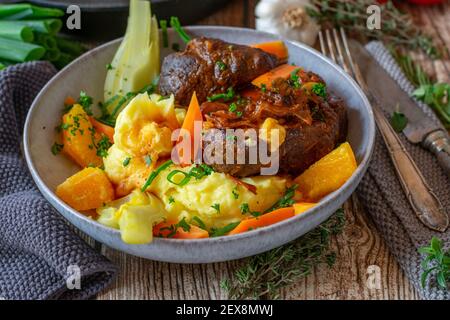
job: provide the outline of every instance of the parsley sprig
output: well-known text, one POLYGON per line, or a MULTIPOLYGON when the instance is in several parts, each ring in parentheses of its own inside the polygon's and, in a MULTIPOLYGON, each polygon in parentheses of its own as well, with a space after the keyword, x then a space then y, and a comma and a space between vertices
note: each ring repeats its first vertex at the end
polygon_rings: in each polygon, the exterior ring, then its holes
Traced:
POLYGON ((429 278, 432 273, 434 273, 436 278, 436 282, 441 289, 447 289, 450 281, 450 250, 443 250, 443 241, 437 238, 438 237, 433 237, 431 241, 429 246, 423 247, 419 249, 419 253, 425 255, 422 264, 423 272, 421 276, 421 285, 425 288, 427 279, 429 278))

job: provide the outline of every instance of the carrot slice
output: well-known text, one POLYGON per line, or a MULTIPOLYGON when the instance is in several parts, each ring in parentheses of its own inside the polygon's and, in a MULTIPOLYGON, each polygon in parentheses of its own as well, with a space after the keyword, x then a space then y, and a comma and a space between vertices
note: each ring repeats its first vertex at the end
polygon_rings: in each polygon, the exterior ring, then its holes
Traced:
POLYGON ((264 74, 263 74, 252 81, 252 84, 256 86, 261 88, 264 84, 267 89, 270 89, 274 80, 278 78, 284 78, 286 79, 290 77, 292 73, 293 72, 298 69, 299 69, 299 67, 288 64, 284 64, 280 66, 264 74))
MULTIPOLYGON (((178 149, 178 153, 181 165, 190 165, 192 160, 194 160, 198 152, 201 147, 201 141, 197 142, 197 146, 195 143, 195 139, 201 139, 201 132, 195 132, 196 127, 195 124, 200 122, 200 129, 203 119, 199 104, 195 92, 194 92, 191 99, 182 127, 182 133, 187 131, 190 135, 191 143, 191 158, 188 158, 187 155, 183 155, 181 147, 178 149)), ((178 143, 182 142, 184 138, 182 134, 179 136, 178 143)))
POLYGON ((92 125, 95 129, 97 132, 102 133, 108 137, 111 143, 115 142, 114 141, 114 137, 113 139, 114 133, 114 128, 105 124, 102 123, 94 118, 95 117, 90 116, 89 119, 92 125))
POLYGON ((251 47, 256 48, 258 48, 268 53, 275 55, 280 60, 285 60, 287 59, 289 54, 286 46, 283 41, 273 41, 271 42, 267 42, 255 44, 251 45, 251 47))
POLYGON ((174 237, 180 239, 196 239, 207 238, 209 237, 209 233, 205 230, 193 225, 190 225, 190 230, 186 231, 182 228, 178 228, 177 233, 174 237))
POLYGON ((271 225, 294 216, 295 212, 293 207, 288 207, 284 208, 278 209, 260 216, 261 217, 246 219, 241 221, 239 225, 228 234, 230 235, 237 234, 245 232, 249 230, 271 225))
POLYGON ((261 90, 253 88, 250 89, 247 89, 241 92, 240 95, 245 98, 249 99, 253 101, 258 101, 261 95, 261 90))

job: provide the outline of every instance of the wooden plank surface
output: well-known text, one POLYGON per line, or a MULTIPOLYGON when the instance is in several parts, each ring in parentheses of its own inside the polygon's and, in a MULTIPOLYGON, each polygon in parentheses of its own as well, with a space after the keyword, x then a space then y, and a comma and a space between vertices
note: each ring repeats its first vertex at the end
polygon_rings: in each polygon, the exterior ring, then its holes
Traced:
MULTIPOLYGON (((315 268, 311 274, 290 287, 283 290, 280 298, 289 299, 419 299, 418 295, 400 268, 355 195, 345 205, 347 221, 343 233, 332 240, 332 249, 338 253, 335 265, 331 268, 324 266, 315 268), (380 287, 367 286, 369 273, 374 270, 380 274, 380 287)), ((222 263, 194 265, 169 264, 142 259, 102 246, 101 252, 120 267, 120 273, 113 286, 97 296, 98 299, 226 299, 226 293, 220 287, 220 280, 231 277, 238 266, 242 264, 242 260, 222 263)), ((234 0, 216 13, 199 22, 199 24, 255 27, 253 10, 258 0, 234 0)), ((450 4, 425 9, 408 8, 426 29, 430 31, 441 44, 449 49, 450 43, 450 4)), ((438 80, 449 81, 450 62, 446 56, 442 61, 426 62, 425 57, 418 54, 417 58, 422 61, 427 70, 436 74, 438 80)))

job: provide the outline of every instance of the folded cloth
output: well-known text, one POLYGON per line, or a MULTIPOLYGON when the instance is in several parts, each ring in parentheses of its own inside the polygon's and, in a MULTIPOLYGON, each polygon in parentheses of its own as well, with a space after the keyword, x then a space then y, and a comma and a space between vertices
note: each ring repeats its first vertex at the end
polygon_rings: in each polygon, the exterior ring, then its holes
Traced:
MULTIPOLYGON (((379 133, 377 133, 373 156, 368 171, 357 190, 359 196, 394 255, 422 298, 427 299, 450 299, 450 291, 439 289, 434 278, 423 289, 419 279, 423 270, 421 266, 422 257, 418 252, 418 248, 429 245, 433 236, 439 237, 448 246, 450 242, 450 229, 443 233, 433 231, 424 226, 418 219, 412 210, 398 179, 387 149, 382 140, 379 133)), ((450 211, 450 180, 434 156, 419 145, 410 144, 404 135, 400 134, 400 138, 420 169, 428 183, 440 200, 448 215, 450 211)), ((405 76, 387 49, 379 42, 371 42, 365 47, 369 52, 400 86, 406 92, 411 95, 414 87, 405 76)), ((424 110, 434 121, 439 121, 429 107, 422 103, 417 101, 418 107, 424 110)))
POLYGON ((31 62, 10 67, 0 72, 0 242, 0 299, 87 299, 109 285, 117 272, 116 267, 104 257, 95 251, 75 234, 73 230, 40 194, 29 174, 21 153, 21 142, 24 122, 28 110, 34 98, 45 84, 56 72, 55 68, 47 62, 31 62))

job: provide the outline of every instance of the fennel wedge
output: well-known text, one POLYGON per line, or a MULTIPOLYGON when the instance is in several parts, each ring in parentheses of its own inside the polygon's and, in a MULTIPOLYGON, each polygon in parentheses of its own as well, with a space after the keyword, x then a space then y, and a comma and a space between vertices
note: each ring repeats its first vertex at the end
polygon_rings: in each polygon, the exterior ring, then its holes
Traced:
POLYGON ((156 18, 151 16, 150 1, 134 0, 130 0, 130 10, 127 28, 125 36, 116 53, 111 64, 111 68, 108 68, 104 89, 104 98, 106 102, 114 96, 124 96, 130 92, 136 92, 148 85, 152 83, 159 74, 160 70, 160 54, 158 24, 156 18))

